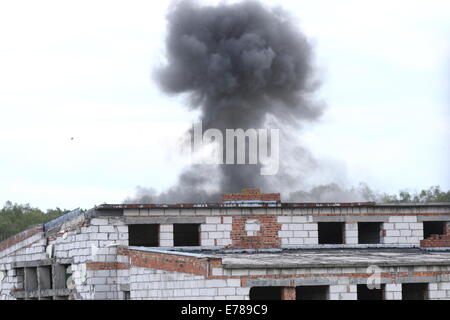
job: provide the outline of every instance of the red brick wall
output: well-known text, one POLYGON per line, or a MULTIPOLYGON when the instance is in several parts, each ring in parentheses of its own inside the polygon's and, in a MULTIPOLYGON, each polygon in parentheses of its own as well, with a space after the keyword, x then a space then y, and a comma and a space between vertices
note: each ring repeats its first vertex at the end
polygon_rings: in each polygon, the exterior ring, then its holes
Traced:
POLYGON ((153 252, 149 252, 130 250, 129 249, 128 254, 130 258, 131 265, 141 267, 170 271, 175 271, 185 273, 208 276, 210 272, 209 260, 201 258, 153 252))
POLYGON ((280 248, 281 245, 281 241, 278 236, 278 233, 281 229, 281 224, 277 224, 277 216, 249 216, 245 217, 241 216, 234 216, 232 223, 232 230, 231 232, 232 244, 226 248, 230 249, 251 249, 274 248, 280 248), (260 230, 256 232, 256 235, 252 236, 248 236, 245 226, 247 220, 255 220, 256 218, 259 222, 260 226, 260 230))
POLYGON ((129 269, 130 265, 126 263, 110 262, 87 262, 86 265, 86 269, 89 270, 114 270, 125 269, 129 269))
POLYGON ((260 193, 260 189, 244 189, 241 193, 237 194, 223 194, 222 197, 222 201, 247 201, 251 200, 264 201, 280 201, 281 197, 280 198, 280 193, 272 193, 268 194, 260 193))
POLYGON ((420 246, 423 247, 450 247, 450 234, 445 234, 447 235, 434 235, 426 239, 420 241, 420 246))

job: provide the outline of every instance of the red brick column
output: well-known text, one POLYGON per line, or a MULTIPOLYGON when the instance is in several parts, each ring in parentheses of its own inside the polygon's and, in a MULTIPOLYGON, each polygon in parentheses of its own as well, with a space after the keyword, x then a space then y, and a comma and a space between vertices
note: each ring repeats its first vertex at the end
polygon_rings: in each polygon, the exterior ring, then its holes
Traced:
POLYGON ((296 300, 296 288, 294 287, 283 287, 282 290, 281 296, 281 300, 296 300))

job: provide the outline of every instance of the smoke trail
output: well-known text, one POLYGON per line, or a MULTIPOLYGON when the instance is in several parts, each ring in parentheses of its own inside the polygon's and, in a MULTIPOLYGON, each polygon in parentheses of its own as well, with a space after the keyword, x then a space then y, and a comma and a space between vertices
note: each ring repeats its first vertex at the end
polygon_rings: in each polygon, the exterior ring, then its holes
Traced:
POLYGON ((168 16, 168 36, 166 40, 166 51, 167 64, 157 71, 156 79, 162 90, 169 94, 185 94, 189 96, 190 107, 199 111, 203 129, 216 128, 223 132, 227 129, 263 128, 269 124, 277 126, 282 130, 280 171, 278 175, 270 177, 259 175, 260 165, 222 165, 216 168, 209 166, 191 166, 182 173, 177 184, 162 194, 140 189, 136 197, 126 201, 143 202, 200 202, 204 200, 218 200, 217 195, 226 192, 237 192, 246 187, 256 187, 272 191, 279 191, 296 185, 316 164, 314 159, 290 132, 298 132, 304 122, 317 120, 323 112, 323 106, 312 99, 318 84, 314 70, 312 48, 308 40, 298 27, 294 18, 280 8, 268 8, 256 1, 246 1, 235 4, 220 4, 216 6, 204 6, 192 1, 177 1, 172 3, 168 16), (217 179, 215 186, 211 186, 211 176, 217 179))

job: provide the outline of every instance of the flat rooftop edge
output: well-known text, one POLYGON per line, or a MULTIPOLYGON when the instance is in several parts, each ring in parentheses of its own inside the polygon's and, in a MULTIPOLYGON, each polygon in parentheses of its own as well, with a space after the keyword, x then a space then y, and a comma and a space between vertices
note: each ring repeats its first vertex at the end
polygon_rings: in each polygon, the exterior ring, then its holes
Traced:
POLYGON ((263 202, 233 202, 231 203, 190 203, 168 204, 102 204, 94 207, 97 210, 107 210, 130 209, 170 209, 174 208, 178 209, 183 208, 187 209, 210 208, 272 208, 315 208, 338 207, 450 207, 450 202, 428 203, 387 203, 365 202, 345 202, 341 203, 329 202, 319 203, 307 202, 303 203, 263 202))
POLYGON ((374 265, 380 267, 436 266, 450 266, 450 250, 437 251, 423 250, 414 247, 396 248, 338 248, 312 248, 254 249, 232 250, 208 248, 195 248, 191 247, 166 249, 139 247, 127 247, 131 250, 159 253, 197 258, 221 259, 224 269, 271 269, 314 268, 335 268, 368 267, 374 265))
POLYGON ((214 256, 221 258, 223 267, 227 269, 240 269, 244 268, 257 269, 261 268, 280 269, 286 268, 290 269, 295 268, 346 268, 375 266, 380 267, 399 267, 422 266, 450 266, 450 251, 425 251, 418 249, 411 248, 409 249, 384 249, 360 250, 356 249, 350 250, 327 249, 317 250, 286 250, 276 253, 230 254, 222 253, 214 256))

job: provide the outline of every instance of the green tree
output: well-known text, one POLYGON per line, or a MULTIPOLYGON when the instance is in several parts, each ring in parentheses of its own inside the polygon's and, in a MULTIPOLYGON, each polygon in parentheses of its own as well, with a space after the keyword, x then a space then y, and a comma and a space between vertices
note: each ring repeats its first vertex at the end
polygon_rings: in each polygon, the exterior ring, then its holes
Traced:
POLYGON ((398 195, 394 194, 384 194, 378 197, 378 202, 393 203, 427 203, 446 202, 450 202, 450 191, 442 191, 440 186, 433 186, 428 189, 424 189, 417 193, 411 193, 405 190, 400 191, 398 195))
POLYGON ((7 201, 0 211, 0 241, 1 241, 34 225, 44 223, 56 218, 69 211, 67 210, 63 210, 59 208, 54 209, 50 209, 44 212, 38 208, 34 208, 27 204, 18 204, 7 201))

